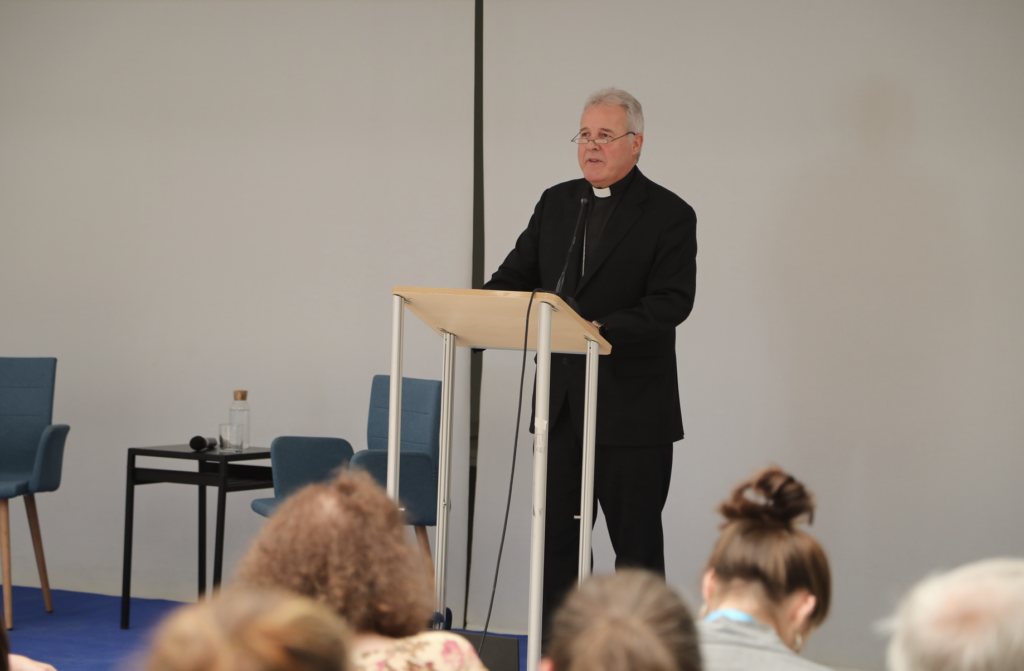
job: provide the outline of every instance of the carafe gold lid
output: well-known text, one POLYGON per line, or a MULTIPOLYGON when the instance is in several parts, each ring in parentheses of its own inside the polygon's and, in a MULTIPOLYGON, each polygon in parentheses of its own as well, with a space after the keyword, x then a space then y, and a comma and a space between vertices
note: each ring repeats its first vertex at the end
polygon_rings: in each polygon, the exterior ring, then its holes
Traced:
POLYGON ((239 401, 247 401, 247 390, 234 390, 234 400, 239 401))

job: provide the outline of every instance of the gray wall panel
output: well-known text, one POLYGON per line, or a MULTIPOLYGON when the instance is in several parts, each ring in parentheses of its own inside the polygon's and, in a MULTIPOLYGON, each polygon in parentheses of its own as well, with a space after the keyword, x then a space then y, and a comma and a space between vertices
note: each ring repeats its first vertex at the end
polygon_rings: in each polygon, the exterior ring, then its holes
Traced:
MULTIPOLYGON (((59 357, 55 419, 71 425, 62 488, 38 498, 53 587, 115 593, 120 590, 125 448, 181 442, 196 434, 212 435, 226 418, 233 388, 250 390, 253 443, 263 446, 282 434, 342 436, 364 450, 370 377, 390 369, 391 286, 469 286, 471 268, 473 4, 460 2, 56 2, 0 2, 0 328, 3 355, 50 355, 59 357)), ((138 490, 136 506, 134 594, 191 600, 195 594, 195 491, 163 484, 138 490)), ((406 375, 440 379, 442 341, 409 316, 406 375)), ((226 575, 263 522, 248 507, 255 493, 229 496, 226 575)), ((461 364, 453 483, 456 500, 466 499, 468 464, 468 358, 461 364)), ((460 505, 453 514, 449 598, 461 622, 465 571, 466 509, 460 505)), ((14 582, 38 585, 24 515, 14 512, 14 582)))
MULTIPOLYGON (((835 580, 834 611, 806 649, 810 657, 834 665, 882 669, 884 641, 872 628, 911 583, 932 569, 991 555, 1024 553, 1014 505, 1016 478, 1024 466, 1017 409, 1024 398, 1024 316, 1018 296, 1024 277, 1016 252, 1024 241, 1019 221, 1024 201, 1017 186, 1024 171, 1024 92, 1018 72, 1024 11, 1015 3, 823 3, 795 1, 767 3, 733 1, 712 3, 489 2, 486 9, 487 273, 493 272, 524 227, 543 188, 580 175, 571 143, 584 98, 594 89, 614 84, 633 92, 646 107, 646 141, 640 166, 648 176, 690 201, 698 214, 698 287, 695 311, 677 333, 686 440, 677 445, 672 489, 665 515, 670 582, 693 598, 719 522, 712 510, 738 480, 774 461, 803 479, 819 496, 819 513, 812 529, 831 555, 835 580)), ((509 353, 486 353, 470 624, 483 623, 507 478, 519 359, 509 353)), ((509 630, 526 630, 527 546, 507 543, 493 626, 509 630)), ((529 434, 524 436, 510 534, 528 540, 531 460, 529 434)), ((596 569, 611 570, 612 554, 603 530, 596 533, 596 569)))

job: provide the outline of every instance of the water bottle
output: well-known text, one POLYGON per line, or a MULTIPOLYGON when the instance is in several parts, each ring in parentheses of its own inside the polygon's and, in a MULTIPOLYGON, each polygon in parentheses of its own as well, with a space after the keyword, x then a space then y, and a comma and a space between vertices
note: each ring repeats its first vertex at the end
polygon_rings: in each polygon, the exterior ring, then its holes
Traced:
POLYGON ((250 439, 250 408, 247 402, 247 390, 236 390, 234 393, 234 401, 229 410, 229 423, 243 425, 244 429, 242 433, 242 449, 246 449, 251 446, 250 439))

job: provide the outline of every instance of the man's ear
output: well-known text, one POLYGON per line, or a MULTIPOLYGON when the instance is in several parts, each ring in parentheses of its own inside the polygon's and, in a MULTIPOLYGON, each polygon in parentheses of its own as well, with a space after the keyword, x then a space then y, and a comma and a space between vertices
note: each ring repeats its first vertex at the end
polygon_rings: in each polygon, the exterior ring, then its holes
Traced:
POLYGON ((554 665, 552 660, 546 657, 542 657, 538 667, 538 671, 555 671, 554 665))
POLYGON ((643 143, 644 137, 642 133, 636 134, 633 137, 632 153, 634 157, 639 154, 643 143))
POLYGON ((709 569, 703 574, 701 590, 702 596, 705 603, 709 603, 713 598, 718 589, 719 581, 713 569, 709 569))

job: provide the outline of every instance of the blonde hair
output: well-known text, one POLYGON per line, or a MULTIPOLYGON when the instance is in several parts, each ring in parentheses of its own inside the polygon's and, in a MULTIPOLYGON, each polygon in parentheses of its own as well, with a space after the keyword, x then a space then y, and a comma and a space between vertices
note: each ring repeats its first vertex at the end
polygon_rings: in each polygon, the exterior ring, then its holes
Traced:
POLYGON ((681 597, 664 582, 663 578, 648 571, 630 569, 607 576, 596 576, 589 579, 576 591, 571 593, 555 614, 548 656, 557 671, 700 671, 702 667, 696 631, 691 615, 681 597))
POLYGON ((406 539, 403 514, 366 472, 344 472, 329 483, 308 486, 289 497, 266 523, 240 562, 234 582, 242 586, 285 589, 326 602, 358 632, 372 632, 393 637, 405 637, 416 633, 427 627, 432 611, 431 594, 419 555, 406 539))
POLYGON ((147 671, 346 671, 351 648, 349 630, 346 624, 326 606, 300 596, 279 592, 226 590, 211 601, 180 608, 165 620, 156 632, 144 667, 147 671))

